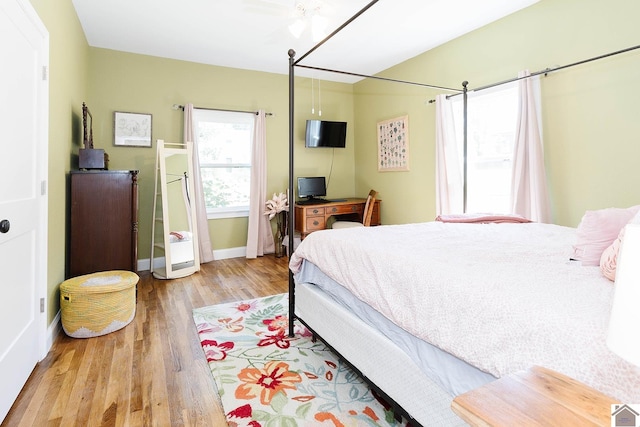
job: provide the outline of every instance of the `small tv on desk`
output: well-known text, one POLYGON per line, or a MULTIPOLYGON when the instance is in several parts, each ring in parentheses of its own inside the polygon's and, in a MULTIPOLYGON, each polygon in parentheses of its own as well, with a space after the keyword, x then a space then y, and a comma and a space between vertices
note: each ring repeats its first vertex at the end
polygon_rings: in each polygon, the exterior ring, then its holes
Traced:
POLYGON ((307 204, 316 204, 329 202, 327 200, 322 198, 322 197, 326 196, 326 186, 325 177, 298 177, 297 182, 299 200, 297 203, 302 205, 307 204))

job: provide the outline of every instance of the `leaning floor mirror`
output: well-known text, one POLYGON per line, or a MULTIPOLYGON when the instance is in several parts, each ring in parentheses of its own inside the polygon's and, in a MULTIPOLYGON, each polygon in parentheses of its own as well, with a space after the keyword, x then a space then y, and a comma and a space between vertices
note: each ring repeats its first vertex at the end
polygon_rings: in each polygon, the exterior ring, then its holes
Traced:
POLYGON ((183 143, 166 143, 162 140, 158 140, 155 177, 155 191, 152 226, 151 271, 154 277, 160 279, 173 279, 187 276, 194 273, 200 269, 197 230, 195 226, 195 205, 192 199, 194 193, 193 174, 193 146, 191 142, 183 143))

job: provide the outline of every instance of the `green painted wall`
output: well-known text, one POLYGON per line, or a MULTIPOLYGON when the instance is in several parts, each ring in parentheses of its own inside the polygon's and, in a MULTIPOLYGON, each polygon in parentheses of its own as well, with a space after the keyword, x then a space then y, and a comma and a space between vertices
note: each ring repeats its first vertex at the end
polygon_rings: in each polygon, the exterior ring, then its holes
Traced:
POLYGON ((68 218, 68 172, 72 167, 72 154, 81 143, 82 137, 82 102, 87 100, 88 54, 89 48, 71 1, 60 1, 32 0, 31 2, 47 29, 50 37, 49 59, 49 113, 48 216, 48 322, 51 323, 59 309, 59 285, 65 278, 66 249, 68 218))
MULTIPOLYGON (((168 142, 181 141, 183 132, 183 112, 172 108, 173 104, 183 105, 190 102, 198 107, 254 111, 261 108, 275 115, 267 118, 268 193, 286 191, 288 176, 288 76, 219 67, 90 47, 89 62, 89 104, 94 120, 94 147, 105 149, 109 156, 109 169, 140 169, 139 187, 140 207, 139 259, 149 258, 150 252, 156 140, 163 139, 168 142), (153 115, 153 148, 113 147, 113 111, 149 113, 153 115)), ((333 172, 328 191, 334 195, 352 195, 354 190, 354 127, 349 130, 349 148, 344 150, 303 149, 305 119, 311 118, 311 81, 300 77, 295 85, 299 88, 296 99, 299 112, 295 128, 296 136, 296 170, 302 175, 329 175, 333 153, 333 172)), ((352 85, 326 82, 322 86, 323 118, 353 122, 353 104, 352 85)), ((212 243, 215 250, 246 246, 247 218, 209 220, 212 243)))
MULTIPOLYGON (((637 104, 640 88, 635 82, 640 68, 640 50, 554 73, 541 80, 546 164, 551 193, 553 222, 576 227, 585 210, 614 206, 625 207, 640 203, 640 191, 635 188, 640 179, 640 171, 636 164, 640 154, 640 123, 637 104)), ((470 89, 512 78, 522 69, 536 71, 567 64, 637 45, 640 35, 637 19, 640 14, 640 3, 628 0, 543 0, 537 4, 416 57, 384 72, 384 76, 461 89, 462 80, 468 80, 470 89)), ((435 217, 435 104, 425 103, 441 91, 369 80, 354 84, 357 145, 355 160, 356 168, 356 190, 361 194, 374 187, 382 199, 382 219, 384 223, 402 223, 431 220, 435 217), (376 167, 377 154, 375 125, 378 121, 409 114, 410 136, 410 172, 379 172, 376 167)))
MULTIPOLYGON (((48 260, 49 322, 59 310, 58 286, 64 280, 68 208, 68 171, 77 167, 77 152, 81 145, 81 104, 86 100, 93 114, 95 146, 106 150, 110 157, 110 169, 140 169, 140 259, 150 256, 150 229, 155 148, 113 147, 113 110, 153 113, 153 139, 182 140, 182 112, 171 109, 172 105, 190 102, 202 107, 250 110, 261 108, 276 114, 267 119, 268 193, 284 191, 287 187, 288 159, 288 76, 210 66, 88 47, 71 1, 30 0, 50 33, 49 225, 48 260)), ((297 176, 330 175, 328 197, 363 195, 374 187, 383 199, 382 216, 383 223, 401 223, 431 220, 435 216, 434 125, 435 106, 425 102, 439 91, 368 80, 353 85, 322 82, 322 119, 349 121, 347 149, 304 149, 304 120, 319 117, 311 114, 311 79, 296 78, 295 160, 297 176), (376 122, 409 114, 411 157, 410 172, 377 172, 376 122)), ((584 210, 638 204, 640 172, 634 164, 640 156, 638 108, 639 89, 634 80, 640 69, 640 51, 548 75, 542 82, 547 170, 551 187, 554 222, 576 226, 584 210)), ((473 87, 513 77, 520 69, 538 70, 568 63, 637 44, 640 39, 640 27, 635 22, 640 13, 640 3, 628 0, 546 0, 388 70, 383 75, 458 88, 464 79, 473 87)), ((245 246, 247 219, 210 220, 210 230, 215 250, 245 246)))

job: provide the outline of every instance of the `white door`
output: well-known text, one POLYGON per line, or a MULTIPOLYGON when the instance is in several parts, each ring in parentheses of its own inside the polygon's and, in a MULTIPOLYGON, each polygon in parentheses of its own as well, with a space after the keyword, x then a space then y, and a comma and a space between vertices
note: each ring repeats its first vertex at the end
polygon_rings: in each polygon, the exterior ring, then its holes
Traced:
POLYGON ((46 314, 41 313, 40 301, 46 294, 47 195, 46 191, 48 121, 48 34, 28 0, 1 0, 0 5, 0 57, 2 61, 0 68, 0 422, 4 418, 39 359, 44 356, 46 325, 46 314))

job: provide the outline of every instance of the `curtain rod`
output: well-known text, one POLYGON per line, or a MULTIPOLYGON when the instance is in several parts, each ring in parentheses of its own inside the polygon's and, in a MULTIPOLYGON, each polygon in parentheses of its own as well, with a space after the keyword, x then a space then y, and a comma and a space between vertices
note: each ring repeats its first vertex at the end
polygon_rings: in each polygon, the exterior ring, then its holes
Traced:
POLYGON ((315 70, 320 71, 329 72, 348 75, 366 78, 368 78, 386 81, 407 84, 414 85, 431 88, 459 92, 463 91, 460 89, 451 88, 421 83, 406 81, 378 76, 371 75, 367 75, 344 71, 330 69, 318 67, 302 65, 298 64, 297 67, 315 70))
MULTIPOLYGON (((527 76, 518 77, 483 86, 468 90, 471 91, 479 91, 510 83, 544 74, 545 76, 550 73, 575 66, 602 59, 635 50, 640 48, 640 44, 632 47, 627 48, 601 55, 565 65, 549 68, 532 73, 527 76)), ((456 94, 448 95, 447 99, 461 94, 459 93, 456 94)), ((433 99, 428 101, 430 103, 436 102, 433 99)))
MULTIPOLYGON (((234 110, 230 109, 211 108, 199 107, 195 107, 194 105, 194 108, 198 109, 215 111, 230 112, 244 113, 253 114, 257 115, 259 113, 256 111, 234 110)), ((184 110, 184 105, 173 104, 172 108, 175 110, 181 109, 184 110)), ((264 114, 267 116, 272 116, 275 114, 273 113, 268 112, 264 114)))

